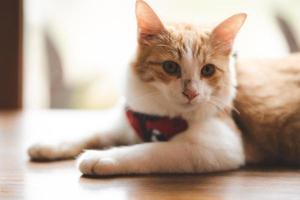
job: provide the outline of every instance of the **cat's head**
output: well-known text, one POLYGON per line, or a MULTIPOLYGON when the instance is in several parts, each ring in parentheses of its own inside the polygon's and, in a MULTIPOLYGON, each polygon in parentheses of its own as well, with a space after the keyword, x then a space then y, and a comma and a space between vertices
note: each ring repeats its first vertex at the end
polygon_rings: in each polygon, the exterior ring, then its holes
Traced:
POLYGON ((132 67, 134 74, 142 81, 139 83, 146 87, 152 87, 154 92, 156 91, 160 101, 164 101, 176 110, 189 111, 196 109, 201 105, 213 106, 223 108, 229 105, 235 96, 235 71, 230 65, 230 58, 234 39, 246 19, 246 14, 237 14, 227 19, 210 31, 203 30, 199 27, 187 24, 180 24, 164 25, 148 4, 141 0, 137 0, 136 5, 136 12, 138 31, 138 50, 134 61, 132 67))

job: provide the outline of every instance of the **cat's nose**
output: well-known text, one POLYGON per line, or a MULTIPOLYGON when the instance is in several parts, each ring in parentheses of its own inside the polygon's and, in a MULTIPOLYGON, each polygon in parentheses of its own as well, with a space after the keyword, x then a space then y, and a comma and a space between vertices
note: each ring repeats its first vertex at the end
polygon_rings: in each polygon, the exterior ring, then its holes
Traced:
POLYGON ((195 90, 191 89, 187 89, 185 90, 184 90, 182 94, 190 101, 192 100, 200 94, 195 90))

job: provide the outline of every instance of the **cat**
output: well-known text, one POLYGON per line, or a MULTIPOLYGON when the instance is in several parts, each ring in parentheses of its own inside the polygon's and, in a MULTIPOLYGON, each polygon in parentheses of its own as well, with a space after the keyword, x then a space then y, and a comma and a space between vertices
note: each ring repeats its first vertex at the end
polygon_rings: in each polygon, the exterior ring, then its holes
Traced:
POLYGON ((136 0, 136 13, 138 32, 138 46, 135 58, 128 69, 127 79, 126 102, 117 122, 110 131, 99 133, 79 141, 62 143, 54 146, 39 144, 31 146, 28 151, 30 158, 37 161, 42 160, 50 161, 73 158, 77 156, 78 169, 85 175, 147 174, 152 173, 198 173, 238 169, 246 163, 243 140, 240 132, 231 115, 233 108, 233 101, 236 95, 236 74, 232 54, 233 43, 235 38, 246 19, 246 14, 242 13, 231 16, 211 30, 188 24, 164 24, 150 6, 142 0, 136 0), (100 149, 98 150, 84 150, 86 149, 100 149))

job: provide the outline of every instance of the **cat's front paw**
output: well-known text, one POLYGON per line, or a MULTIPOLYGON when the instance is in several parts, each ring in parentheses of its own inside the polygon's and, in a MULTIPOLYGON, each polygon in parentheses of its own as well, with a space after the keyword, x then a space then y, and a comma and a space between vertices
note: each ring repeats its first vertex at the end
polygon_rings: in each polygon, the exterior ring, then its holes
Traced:
POLYGON ((57 151, 54 146, 43 144, 34 144, 36 145, 32 145, 28 150, 28 154, 31 160, 36 161, 40 161, 55 160, 55 159, 57 156, 57 151))
POLYGON ((80 153, 80 149, 73 145, 65 143, 63 143, 58 145, 42 144, 36 144, 31 146, 28 150, 28 154, 31 160, 34 161, 52 161, 65 159, 69 159, 73 158, 80 153))
POLYGON ((94 151, 90 150, 85 152, 77 159, 77 165, 79 169, 83 174, 88 175, 112 175, 118 173, 117 168, 118 170, 118 162, 113 158, 109 156, 107 156, 101 151, 94 151))

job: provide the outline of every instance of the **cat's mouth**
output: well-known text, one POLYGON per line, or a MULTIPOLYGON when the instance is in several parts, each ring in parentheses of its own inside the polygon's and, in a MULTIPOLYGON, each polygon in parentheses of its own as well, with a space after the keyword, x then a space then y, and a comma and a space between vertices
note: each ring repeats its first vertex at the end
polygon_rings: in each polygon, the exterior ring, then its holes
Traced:
POLYGON ((189 101, 179 104, 183 107, 188 108, 192 108, 197 106, 199 104, 195 101, 189 101))
POLYGON ((196 98, 190 101, 188 100, 180 102, 179 105, 181 108, 193 110, 193 109, 197 109, 200 106, 204 104, 205 104, 206 100, 205 102, 205 99, 201 98, 196 98))

